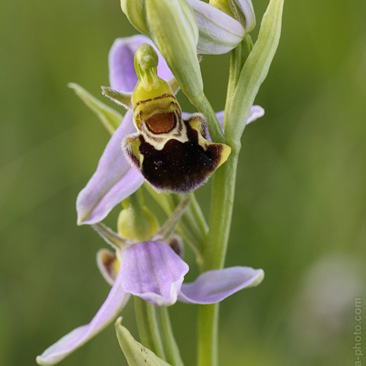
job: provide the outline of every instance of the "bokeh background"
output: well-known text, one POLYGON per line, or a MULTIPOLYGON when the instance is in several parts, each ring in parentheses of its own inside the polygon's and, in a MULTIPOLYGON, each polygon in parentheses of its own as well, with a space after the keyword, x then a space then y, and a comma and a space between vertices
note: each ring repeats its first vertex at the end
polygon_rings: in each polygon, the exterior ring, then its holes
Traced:
MULTIPOLYGON (((245 130, 227 265, 248 265, 265 269, 266 280, 257 288, 237 293, 221 305, 220 354, 221 365, 281 366, 286 365, 354 365, 354 298, 365 297, 366 189, 366 48, 365 25, 366 3, 362 0, 294 1, 285 3, 282 39, 272 67, 256 101, 266 109, 266 115, 245 130)), ((0 9, 0 236, 0 365, 35 365, 35 356, 74 327, 88 322, 105 299, 109 289, 95 266, 95 254, 104 244, 90 227, 76 227, 75 198, 93 172, 109 136, 97 119, 66 86, 69 81, 81 84, 98 97, 101 85, 108 85, 107 53, 115 38, 136 33, 120 10, 118 0, 36 1, 2 1, 0 9)), ((115 338, 114 330, 112 326, 65 360, 61 365, 126 365, 115 338)), ((176 335, 187 366, 194 365, 196 354, 196 307, 178 304, 170 309, 176 335)), ((205 57, 201 63, 207 95, 217 110, 224 108, 229 57, 205 57)), ((133 306, 132 301, 123 312, 125 325, 136 335, 133 306)), ((198 195, 205 212, 209 212, 208 203, 210 184, 199 190, 198 195)), ((259 21, 267 4, 266 0, 253 0, 259 21)), ((193 110, 185 99, 181 99, 185 110, 193 110)), ((118 212, 114 211, 108 221, 112 224, 118 212)), ((196 272, 193 264, 189 279, 193 279, 196 272)), ((187 249, 187 259, 191 261, 191 255, 187 249)))

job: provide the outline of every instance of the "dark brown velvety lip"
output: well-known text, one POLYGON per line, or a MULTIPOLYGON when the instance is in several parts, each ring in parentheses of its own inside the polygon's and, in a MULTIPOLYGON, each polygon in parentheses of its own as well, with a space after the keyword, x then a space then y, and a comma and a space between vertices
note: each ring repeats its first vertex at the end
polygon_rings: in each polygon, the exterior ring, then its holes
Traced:
POLYGON ((186 125, 188 134, 188 141, 184 143, 174 139, 168 141, 162 150, 156 150, 152 145, 145 141, 142 135, 139 136, 140 144, 139 151, 144 156, 141 171, 145 178, 154 186, 158 189, 163 191, 167 190, 179 193, 185 193, 191 191, 205 182, 209 176, 217 167, 221 157, 222 145, 218 144, 213 144, 208 146, 206 151, 198 143, 198 134, 196 130, 192 129, 188 123, 184 121, 186 125))

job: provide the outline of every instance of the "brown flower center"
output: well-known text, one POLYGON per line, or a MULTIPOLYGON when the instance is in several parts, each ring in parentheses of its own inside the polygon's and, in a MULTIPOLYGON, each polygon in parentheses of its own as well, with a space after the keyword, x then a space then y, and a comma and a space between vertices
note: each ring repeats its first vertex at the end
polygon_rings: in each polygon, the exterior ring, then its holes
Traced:
POLYGON ((174 128, 176 123, 175 120, 175 116, 173 112, 166 112, 164 113, 159 113, 155 114, 146 120, 147 125, 150 131, 154 133, 155 134, 159 134, 168 133, 174 128))

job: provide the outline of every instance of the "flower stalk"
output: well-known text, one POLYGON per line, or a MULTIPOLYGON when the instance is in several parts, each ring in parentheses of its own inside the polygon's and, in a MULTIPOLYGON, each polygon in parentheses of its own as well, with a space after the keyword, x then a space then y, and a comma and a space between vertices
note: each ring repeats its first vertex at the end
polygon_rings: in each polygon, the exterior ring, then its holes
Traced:
MULTIPOLYGON (((245 41, 238 49, 233 51, 230 69, 230 77, 225 115, 225 129, 226 141, 232 149, 231 155, 224 166, 219 169, 214 176, 211 197, 211 206, 209 222, 209 230, 203 256, 203 266, 204 270, 218 269, 223 267, 226 255, 234 202, 236 175, 238 159, 241 146, 240 140, 246 124, 246 120, 257 93, 268 72, 279 42, 282 19, 282 12, 284 0, 271 0, 263 18, 257 42, 252 49, 249 39, 245 41)), ((218 366, 218 325, 219 303, 207 306, 200 306, 199 315, 198 366, 218 366)))
POLYGON ((184 365, 181 357, 179 349, 175 340, 170 320, 169 312, 166 307, 162 307, 158 309, 160 315, 161 333, 162 337, 162 341, 165 349, 166 355, 166 359, 171 365, 178 366, 182 366, 184 365))
MULTIPOLYGON (((209 230, 203 255, 203 270, 210 270, 222 268, 224 264, 226 254, 231 223, 234 200, 236 176, 236 171, 239 151, 234 151, 228 160, 225 165, 218 170, 213 178, 213 183, 211 197, 211 206, 209 222, 209 230)), ((213 304, 215 305, 199 306, 198 331, 198 366, 218 366, 218 326, 219 304, 213 304)))
POLYGON ((143 345, 155 353, 159 357, 166 360, 165 352, 163 346, 162 337, 160 331, 161 330, 159 324, 157 317, 156 310, 155 306, 146 302, 138 297, 134 297, 135 316, 138 328, 140 339, 143 345))

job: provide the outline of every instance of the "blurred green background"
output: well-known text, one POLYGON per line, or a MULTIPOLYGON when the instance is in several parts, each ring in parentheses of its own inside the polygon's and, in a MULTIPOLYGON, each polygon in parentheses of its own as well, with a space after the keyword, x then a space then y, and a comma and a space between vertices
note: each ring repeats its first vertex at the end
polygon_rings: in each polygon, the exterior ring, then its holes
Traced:
MULTIPOLYGON (((270 73, 255 102, 266 109, 265 117, 249 126, 245 131, 237 187, 237 192, 227 265, 246 265, 263 268, 266 273, 265 281, 257 288, 237 293, 221 305, 220 354, 221 365, 300 365, 354 365, 354 298, 365 297, 366 189, 366 49, 365 24, 366 4, 364 0, 300 1, 285 2, 282 39, 270 73)), ((82 85, 95 95, 99 95, 101 85, 108 85, 107 55, 114 39, 136 33, 120 10, 118 1, 78 0, 28 2, 22 1, 2 1, 0 8, 0 211, 0 365, 35 365, 35 356, 71 329, 88 322, 105 299, 109 289, 95 266, 95 254, 104 244, 90 227, 76 227, 75 198, 93 172, 109 136, 97 119, 65 85, 71 81, 82 85)), ((92 341, 63 361, 62 365, 126 365, 114 335, 114 330, 112 325, 92 341)), ((176 335, 187 366, 194 365, 196 307, 178 304, 170 309, 176 335)), ((223 109, 229 57, 205 57, 202 63, 206 91, 216 110, 223 109)), ((132 301, 123 312, 124 324, 136 335, 132 301)), ((198 191, 198 196, 208 213, 209 184, 198 191)), ((267 4, 266 0, 253 0, 259 21, 267 4)), ((194 111, 183 98, 183 109, 194 111)), ((194 278, 194 264, 188 280, 194 278)), ((114 211, 109 223, 117 216, 114 211)))

